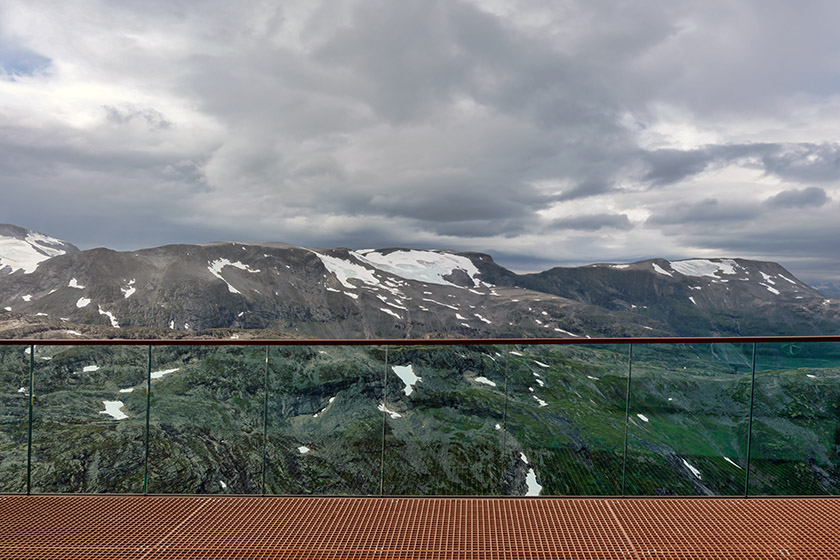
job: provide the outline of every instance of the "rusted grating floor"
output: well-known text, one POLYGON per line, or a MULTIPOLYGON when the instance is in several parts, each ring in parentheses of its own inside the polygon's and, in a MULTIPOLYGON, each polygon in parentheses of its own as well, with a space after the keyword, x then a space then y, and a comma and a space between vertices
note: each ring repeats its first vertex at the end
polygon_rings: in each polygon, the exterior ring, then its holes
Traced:
POLYGON ((395 498, 118 496, 0 496, 0 559, 336 559, 698 559, 840 559, 840 499, 751 499, 395 498))

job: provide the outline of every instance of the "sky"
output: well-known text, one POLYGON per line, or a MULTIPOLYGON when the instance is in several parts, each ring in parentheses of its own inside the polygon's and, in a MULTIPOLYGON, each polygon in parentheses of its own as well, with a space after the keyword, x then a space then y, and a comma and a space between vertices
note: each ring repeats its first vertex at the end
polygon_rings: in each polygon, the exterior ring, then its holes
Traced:
POLYGON ((599 262, 629 262, 648 258, 737 257, 777 261, 808 282, 840 282, 840 3, 835 0, 655 0, 451 0, 123 1, 3 1, 0 5, 0 222, 31 228, 86 248, 136 249, 166 244, 234 240, 280 241, 308 247, 427 248, 488 252, 501 264, 520 272, 599 262))

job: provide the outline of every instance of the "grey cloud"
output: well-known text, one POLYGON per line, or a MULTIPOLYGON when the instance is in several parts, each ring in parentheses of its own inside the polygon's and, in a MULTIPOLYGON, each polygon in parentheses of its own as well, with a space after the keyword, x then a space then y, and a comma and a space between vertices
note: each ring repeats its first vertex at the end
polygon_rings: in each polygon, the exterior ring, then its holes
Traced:
POLYGON ((584 215, 553 220, 549 225, 549 229, 559 229, 589 231, 597 231, 605 228, 623 230, 630 230, 633 226, 626 214, 603 214, 584 215))
POLYGON ((696 203, 679 203, 671 206, 652 215, 647 219, 646 224, 652 226, 656 225, 677 226, 692 223, 697 223, 709 225, 713 224, 738 223, 755 218, 759 213, 757 209, 737 202, 721 203, 715 198, 709 198, 696 203))
POLYGON ((152 108, 137 108, 132 106, 120 108, 104 104, 103 108, 106 114, 106 118, 110 121, 117 124, 124 124, 138 118, 144 121, 150 130, 154 130, 169 129, 174 125, 160 112, 152 108))
POLYGON ((827 203, 829 199, 824 189, 816 187, 811 187, 799 190, 787 190, 765 200, 764 204, 774 207, 785 208, 794 207, 798 208, 811 207, 820 207, 827 203))

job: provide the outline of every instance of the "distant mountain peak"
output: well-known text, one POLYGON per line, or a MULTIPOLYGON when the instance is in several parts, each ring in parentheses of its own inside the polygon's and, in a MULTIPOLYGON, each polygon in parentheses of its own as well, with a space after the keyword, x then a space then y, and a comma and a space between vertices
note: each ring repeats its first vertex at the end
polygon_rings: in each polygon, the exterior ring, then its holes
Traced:
POLYGON ((50 258, 72 252, 79 252, 78 248, 71 244, 36 231, 9 224, 0 224, 0 276, 11 274, 20 270, 27 274, 34 272, 40 263, 50 258))

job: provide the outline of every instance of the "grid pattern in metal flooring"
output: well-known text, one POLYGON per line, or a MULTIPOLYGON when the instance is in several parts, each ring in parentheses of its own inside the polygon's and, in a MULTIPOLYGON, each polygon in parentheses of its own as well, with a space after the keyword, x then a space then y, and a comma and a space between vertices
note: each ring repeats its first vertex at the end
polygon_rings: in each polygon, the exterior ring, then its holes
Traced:
POLYGON ((0 496, 0 559, 324 559, 698 559, 840 559, 840 498, 735 499, 505 498, 396 498, 145 496, 6 496, 0 496))

